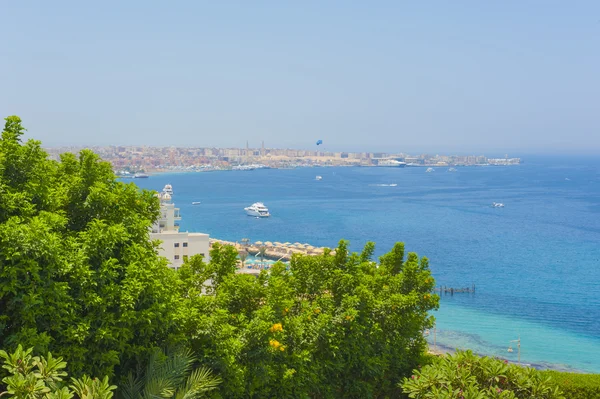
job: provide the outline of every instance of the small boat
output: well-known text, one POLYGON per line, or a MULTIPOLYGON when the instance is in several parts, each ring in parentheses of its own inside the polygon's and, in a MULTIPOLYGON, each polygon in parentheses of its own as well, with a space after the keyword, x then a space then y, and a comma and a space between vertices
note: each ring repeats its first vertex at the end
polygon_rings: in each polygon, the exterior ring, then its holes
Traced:
POLYGON ((147 178, 150 176, 144 173, 137 173, 135 174, 134 174, 133 178, 147 178))
POLYGON ((191 203, 193 204, 191 205, 198 205, 202 203, 199 201, 195 201, 191 203))
POLYGON ((434 171, 434 169, 430 167, 426 169, 426 172, 429 173, 434 171))
POLYGON ((452 168, 452 167, 448 169, 448 172, 457 172, 457 169, 456 168, 452 168))
POLYGON ((173 190, 171 184, 166 184, 163 189, 163 193, 166 193, 170 195, 173 195, 173 190))
POLYGON ((497 208, 503 208, 504 206, 504 204, 503 203, 499 203, 493 202, 492 205, 492 207, 497 208))
POLYGON ((244 209, 249 216, 254 216, 258 218, 261 217, 269 217, 270 215, 268 208, 262 203, 261 202, 257 202, 248 207, 244 208, 244 209))
POLYGON ((322 180, 322 176, 317 175, 315 178, 315 180, 320 181, 318 180, 322 180))

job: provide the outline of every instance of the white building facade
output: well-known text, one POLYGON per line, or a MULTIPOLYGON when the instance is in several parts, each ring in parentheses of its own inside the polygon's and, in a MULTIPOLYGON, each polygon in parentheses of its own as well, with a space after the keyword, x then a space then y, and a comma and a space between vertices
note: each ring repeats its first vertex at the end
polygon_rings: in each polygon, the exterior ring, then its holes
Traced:
POLYGON ((152 227, 151 234, 152 239, 161 241, 159 252, 159 256, 164 256, 170 263, 171 267, 177 269, 190 257, 194 255, 201 254, 207 262, 210 260, 209 253, 209 235, 202 233, 179 232, 179 226, 177 222, 181 219, 179 208, 175 208, 171 195, 163 192, 158 195, 161 205, 161 213, 158 219, 152 227))

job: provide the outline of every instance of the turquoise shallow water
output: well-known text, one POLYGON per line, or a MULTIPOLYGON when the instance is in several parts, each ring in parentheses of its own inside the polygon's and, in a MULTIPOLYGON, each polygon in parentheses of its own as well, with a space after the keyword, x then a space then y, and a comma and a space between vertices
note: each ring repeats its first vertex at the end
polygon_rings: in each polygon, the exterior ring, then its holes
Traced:
POLYGON ((317 246, 334 246, 341 237, 350 240, 352 249, 359 251, 367 240, 376 241, 378 254, 384 253, 397 241, 405 242, 408 250, 429 257, 432 270, 440 286, 477 286, 477 293, 442 297, 440 310, 436 312, 438 343, 449 347, 470 348, 480 353, 491 354, 516 360, 517 352, 507 353, 509 341, 522 337, 522 362, 539 365, 600 372, 600 163, 600 159, 532 158, 522 165, 513 167, 465 167, 452 174, 445 167, 428 174, 421 168, 311 168, 288 170, 266 170, 158 175, 135 181, 140 187, 159 190, 167 183, 173 184, 175 204, 182 209, 182 230, 207 232, 213 237, 235 241, 247 236, 253 241, 307 242, 317 246), (245 216, 243 208, 257 201, 264 201, 273 215, 268 219, 257 219, 245 216), (491 208, 491 202, 503 202, 506 208, 491 208), (323 180, 315 182, 315 175, 323 175, 323 180), (200 205, 191 205, 191 201, 202 201, 200 205), (380 185, 396 183, 395 187, 380 185))

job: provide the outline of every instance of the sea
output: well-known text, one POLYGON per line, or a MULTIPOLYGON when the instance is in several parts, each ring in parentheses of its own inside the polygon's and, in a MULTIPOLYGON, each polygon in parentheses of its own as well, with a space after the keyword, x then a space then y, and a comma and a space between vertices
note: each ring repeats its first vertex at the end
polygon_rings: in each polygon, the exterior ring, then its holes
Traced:
POLYGON ((460 167, 454 172, 445 167, 436 167, 429 173, 422 167, 391 168, 381 167, 326 167, 156 174, 147 179, 132 180, 140 187, 160 191, 166 183, 173 185, 175 205, 182 210, 181 230, 209 233, 211 237, 233 241, 248 237, 252 241, 300 242, 318 246, 335 247, 341 239, 349 240, 352 251, 360 251, 367 241, 375 241, 377 256, 389 251, 395 242, 405 242, 406 250, 427 257, 438 287, 475 287, 475 293, 441 294, 439 310, 432 312, 436 319, 436 328, 429 331, 430 344, 441 350, 464 349, 509 360, 543 368, 600 373, 600 157, 524 157, 522 165, 460 167), (272 217, 261 219, 247 216, 242 208, 260 201, 269 207, 272 217), (504 208, 491 207, 493 202, 504 203, 504 208))

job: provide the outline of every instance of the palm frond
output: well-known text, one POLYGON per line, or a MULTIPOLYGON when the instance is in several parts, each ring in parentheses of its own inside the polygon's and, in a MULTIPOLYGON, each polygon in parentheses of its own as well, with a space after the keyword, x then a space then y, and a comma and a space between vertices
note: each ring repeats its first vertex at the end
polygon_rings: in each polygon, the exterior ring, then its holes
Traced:
POLYGON ((170 379, 163 377, 155 376, 146 383, 143 392, 143 399, 159 399, 168 398, 172 397, 175 391, 175 387, 170 379))
POLYGON ((120 398, 125 399, 142 399, 142 393, 144 386, 144 380, 143 375, 134 376, 132 373, 129 373, 126 380, 119 387, 118 394, 120 398))
POLYGON ((212 371, 205 367, 194 370, 188 378, 184 387, 177 391, 175 399, 194 399, 199 397, 203 393, 207 392, 216 388, 221 382, 220 378, 212 375, 212 371))

